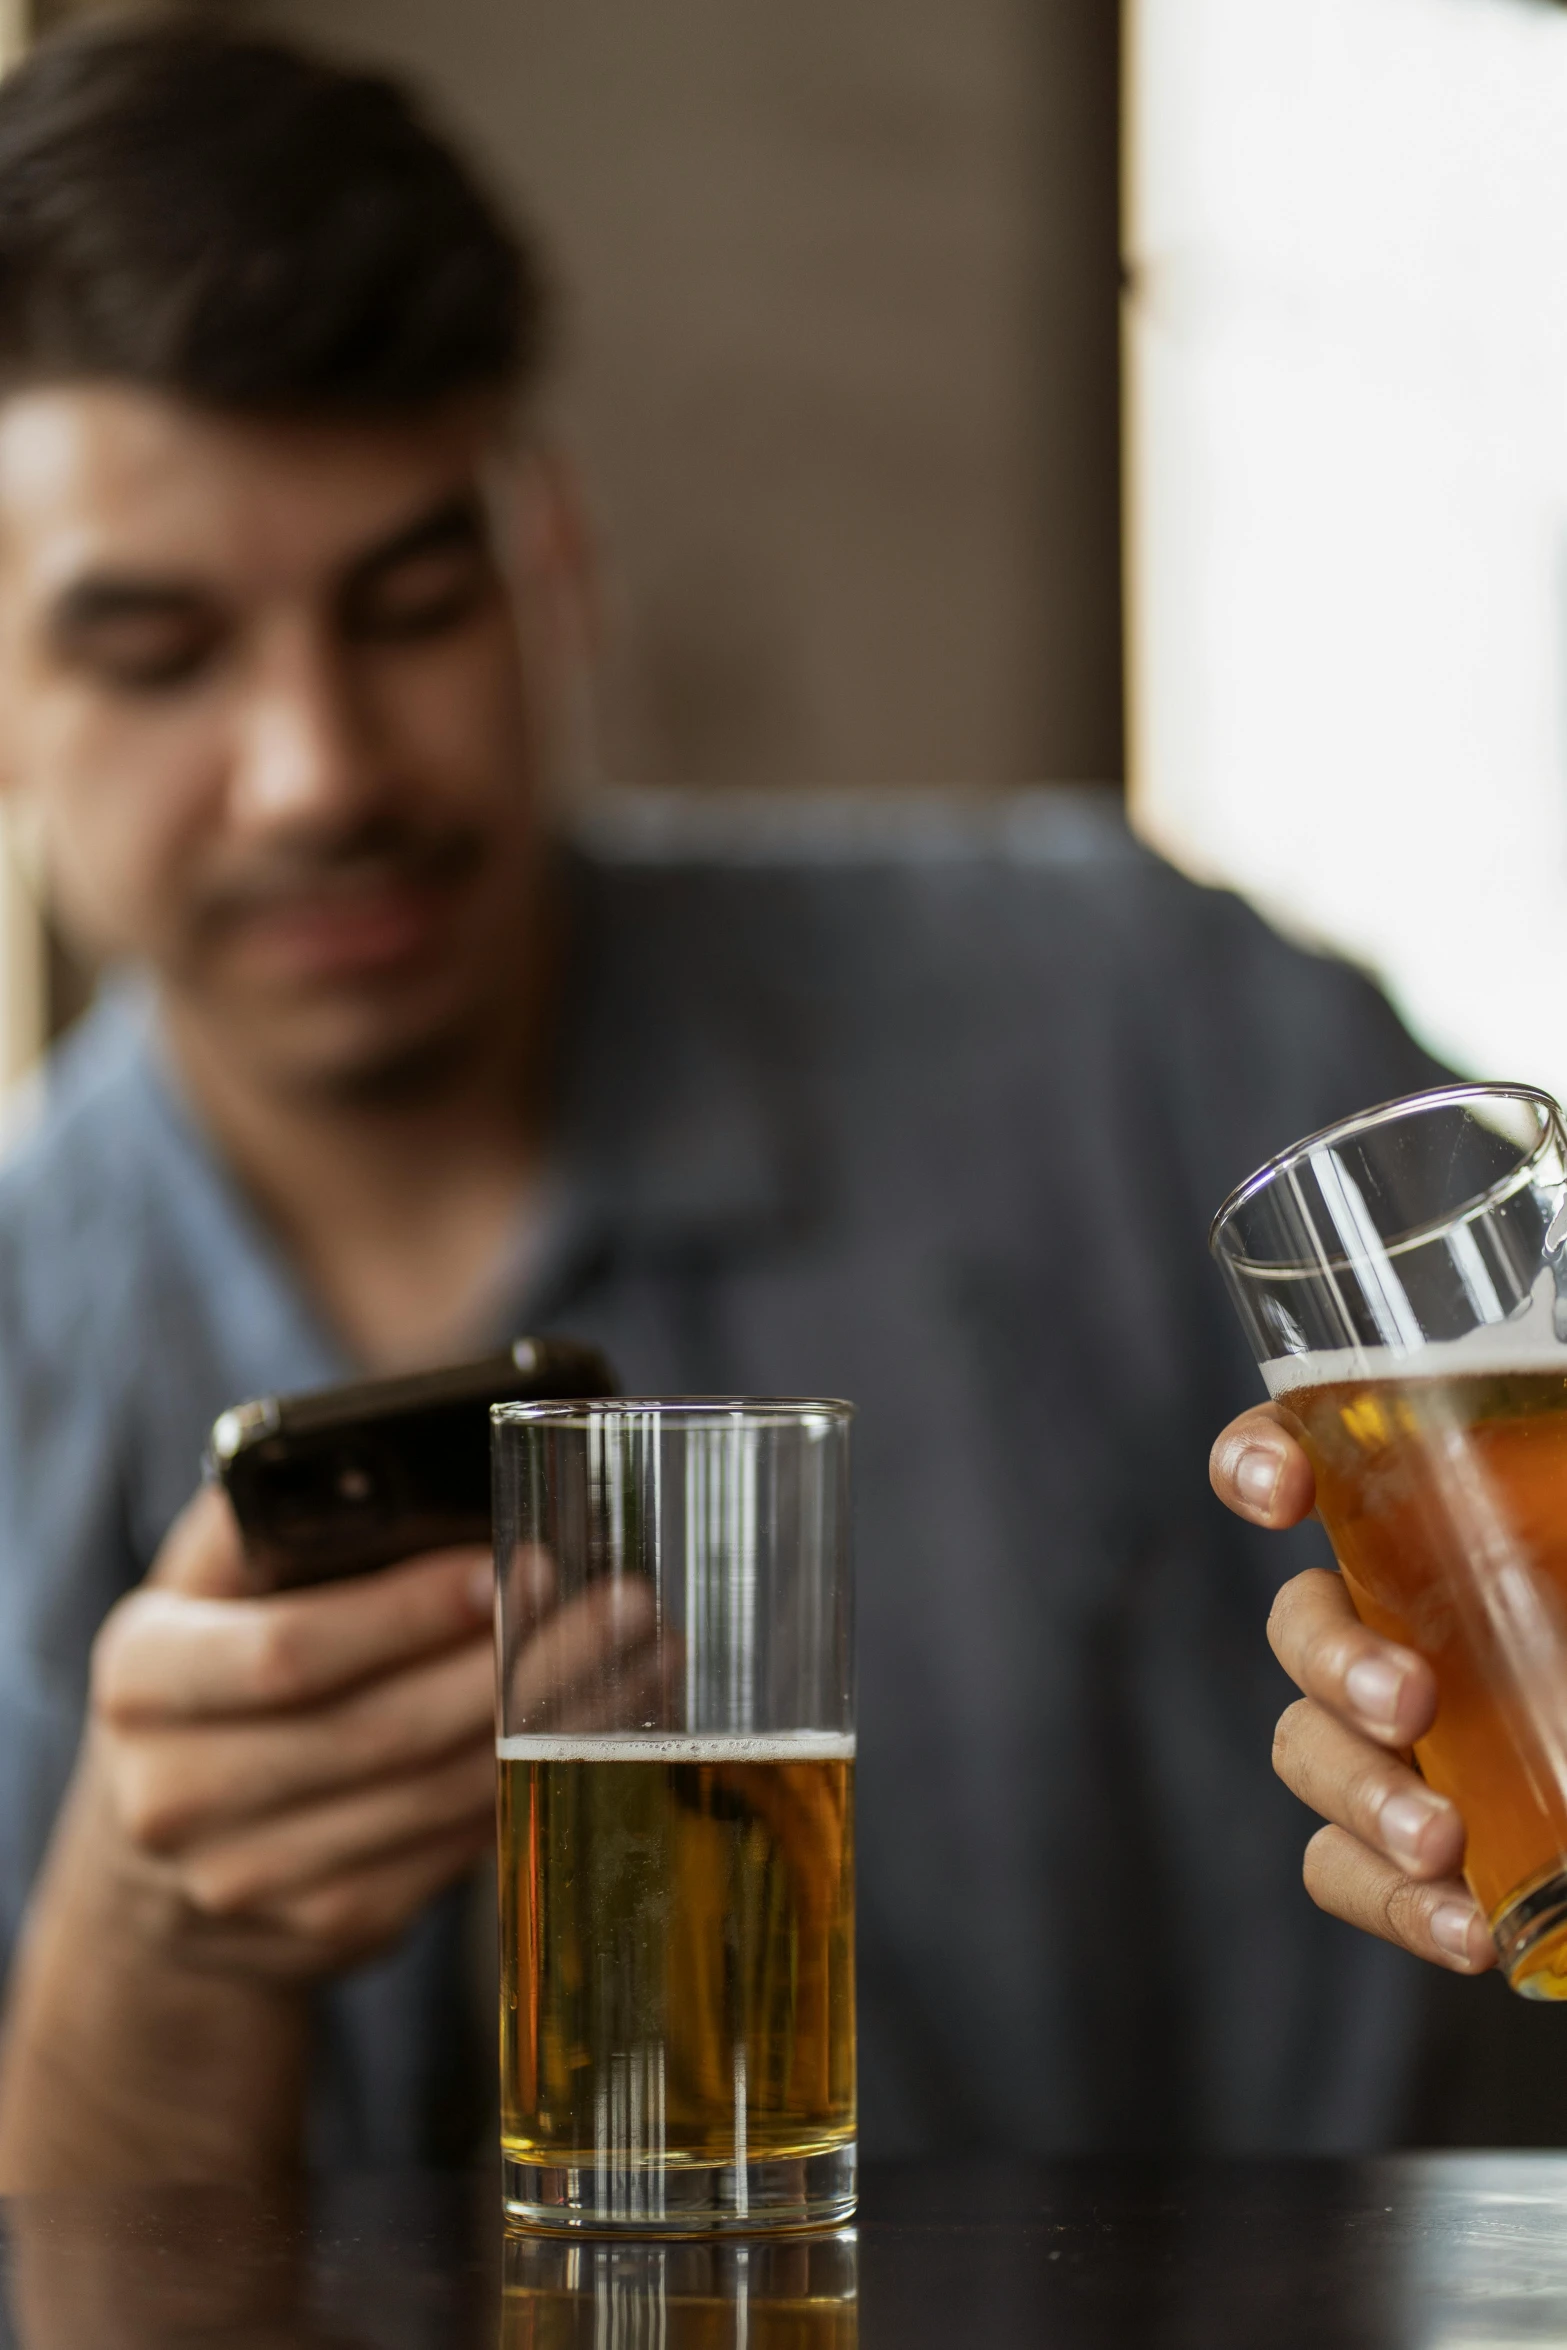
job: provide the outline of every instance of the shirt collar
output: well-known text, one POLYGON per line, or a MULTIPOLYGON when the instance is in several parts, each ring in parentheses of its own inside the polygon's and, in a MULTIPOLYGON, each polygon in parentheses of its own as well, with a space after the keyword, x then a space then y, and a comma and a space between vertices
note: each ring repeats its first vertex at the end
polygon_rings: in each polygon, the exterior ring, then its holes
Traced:
MULTIPOLYGON (((498 1268, 497 1326, 515 1324, 518 1291, 534 1317, 564 1302, 585 1261, 616 1250, 646 1257, 707 1255, 762 1247, 785 1236, 807 1214, 814 1189, 797 1061, 780 1007, 745 975, 743 955, 718 954, 689 870, 621 864, 566 845, 557 852, 568 908, 566 969, 557 1028, 557 1122, 542 1212, 513 1268, 498 1268)), ((144 1073, 167 1143, 205 1175, 214 1213, 267 1267, 327 1378, 337 1348, 189 1107, 161 1043, 148 988, 131 984, 94 1015, 95 1025, 121 1027, 144 1073)))

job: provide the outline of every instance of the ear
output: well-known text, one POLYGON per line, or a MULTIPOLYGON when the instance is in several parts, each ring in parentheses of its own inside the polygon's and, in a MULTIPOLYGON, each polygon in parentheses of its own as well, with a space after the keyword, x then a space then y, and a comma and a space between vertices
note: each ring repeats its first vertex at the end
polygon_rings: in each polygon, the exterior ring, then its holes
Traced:
POLYGON ((569 453, 554 445, 538 453, 538 522, 541 562, 553 580, 575 636, 578 656, 586 662, 595 662, 601 650, 603 635, 600 562, 581 471, 569 453))
POLYGON ((555 443, 531 441, 507 459, 503 475, 491 485, 491 507, 498 554, 520 600, 564 640, 554 650, 574 662, 591 664, 598 654, 603 634, 597 553, 579 469, 570 454, 555 443))
POLYGON ((489 496, 498 557, 511 582, 544 769, 554 783, 569 789, 597 772, 594 682, 604 630, 596 544, 579 468, 560 445, 535 439, 511 453, 489 496))

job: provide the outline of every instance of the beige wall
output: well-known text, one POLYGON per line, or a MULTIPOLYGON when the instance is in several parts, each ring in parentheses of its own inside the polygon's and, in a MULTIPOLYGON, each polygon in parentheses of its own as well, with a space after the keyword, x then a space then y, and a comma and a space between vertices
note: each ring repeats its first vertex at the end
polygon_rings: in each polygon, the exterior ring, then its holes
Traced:
POLYGON ((789 8, 720 0, 228 0, 228 15, 311 33, 415 67, 546 231, 572 302, 562 414, 589 467, 605 547, 616 643, 601 732, 606 766, 619 777, 680 782, 1006 781, 1120 774, 1115 267, 1115 4, 1105 0, 798 0, 789 8))

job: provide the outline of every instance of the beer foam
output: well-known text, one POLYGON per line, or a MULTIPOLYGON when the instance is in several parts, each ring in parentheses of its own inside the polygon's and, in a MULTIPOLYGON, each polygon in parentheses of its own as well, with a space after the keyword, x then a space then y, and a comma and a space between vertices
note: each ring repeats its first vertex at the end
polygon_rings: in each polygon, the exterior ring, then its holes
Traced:
POLYGON ((1461 1339, 1402 1350, 1375 1347, 1326 1350, 1276 1357, 1261 1367, 1270 1398, 1276 1401, 1300 1389, 1344 1382, 1486 1377, 1531 1372, 1567 1377, 1567 1347, 1536 1327, 1507 1332, 1494 1327, 1472 1331, 1461 1339))
POLYGON ((547 1762, 602 1761, 652 1762, 670 1765, 701 1763, 773 1763, 819 1761, 847 1762, 855 1760, 855 1734, 812 1731, 760 1735, 735 1733, 694 1733, 514 1734, 498 1738, 496 1751, 499 1760, 547 1762))

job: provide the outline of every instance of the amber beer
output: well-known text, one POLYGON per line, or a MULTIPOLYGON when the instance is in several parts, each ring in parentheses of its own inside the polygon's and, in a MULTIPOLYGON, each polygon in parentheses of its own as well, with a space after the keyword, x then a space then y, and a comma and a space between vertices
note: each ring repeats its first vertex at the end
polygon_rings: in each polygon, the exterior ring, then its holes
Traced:
MULTIPOLYGON (((1318 1504, 1359 1615, 1374 1629, 1420 1652, 1435 1670, 1440 1700, 1433 1729, 1414 1751, 1425 1779, 1460 1805, 1468 1828, 1465 1877, 1493 1923, 1526 1903, 1530 1889, 1558 1876, 1567 1848, 1567 1379, 1560 1371, 1520 1367, 1419 1377, 1419 1357, 1395 1377, 1343 1377, 1273 1389, 1297 1424, 1316 1471, 1318 1504)), ((1566 1922, 1527 1948, 1513 1986, 1537 1998, 1567 1998, 1566 1922)))
POLYGON ((657 2223, 669 2173, 689 2165, 745 2166, 827 2153, 854 2140, 853 1736, 800 1732, 766 1737, 678 1735, 559 1737, 519 1734, 499 1741, 502 1988, 502 2152, 511 2163, 597 2173, 599 2209, 657 2223))

